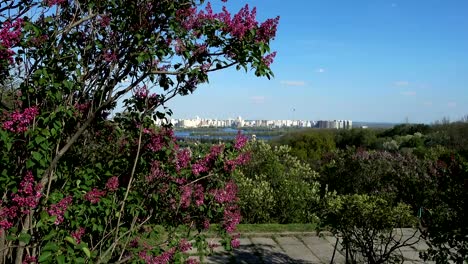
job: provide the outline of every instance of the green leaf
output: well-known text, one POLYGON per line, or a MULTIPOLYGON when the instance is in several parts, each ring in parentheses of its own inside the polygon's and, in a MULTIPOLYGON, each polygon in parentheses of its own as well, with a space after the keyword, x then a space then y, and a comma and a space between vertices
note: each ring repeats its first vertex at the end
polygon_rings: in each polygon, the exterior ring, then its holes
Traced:
POLYGON ((18 238, 18 240, 25 243, 26 244, 28 244, 30 242, 31 236, 30 234, 26 233, 21 233, 18 238))
POLYGON ((67 263, 65 261, 65 256, 63 255, 58 255, 57 257, 56 255, 56 260, 58 264, 63 264, 67 263))
POLYGON ((35 137, 35 141, 38 145, 39 144, 46 140, 46 138, 42 136, 39 135, 35 137))
POLYGON ((77 258, 73 261, 75 261, 75 263, 85 263, 85 259, 80 257, 81 258, 77 258))
POLYGON ((13 241, 17 240, 17 237, 13 235, 9 235, 6 237, 7 241, 13 241))
POLYGON ((75 240, 73 240, 75 239, 69 236, 68 236, 64 238, 66 239, 65 240, 73 245, 75 245, 76 247, 77 244, 75 240))
POLYGON ((43 238, 43 241, 45 241, 49 240, 55 236, 56 232, 55 230, 52 230, 50 233, 43 238))
POLYGON ((40 161, 42 158, 43 157, 42 154, 41 154, 38 152, 32 152, 32 156, 35 160, 40 161))
POLYGON ((89 249, 87 247, 83 247, 82 249, 86 256, 89 258, 91 257, 91 253, 89 249))
POLYGON ((59 247, 58 246, 56 243, 52 242, 48 242, 44 247, 42 250, 45 251, 57 251, 59 247))
POLYGON ((40 256, 38 260, 40 262, 44 262, 48 260, 52 255, 52 252, 48 251, 43 251, 43 252, 40 256))

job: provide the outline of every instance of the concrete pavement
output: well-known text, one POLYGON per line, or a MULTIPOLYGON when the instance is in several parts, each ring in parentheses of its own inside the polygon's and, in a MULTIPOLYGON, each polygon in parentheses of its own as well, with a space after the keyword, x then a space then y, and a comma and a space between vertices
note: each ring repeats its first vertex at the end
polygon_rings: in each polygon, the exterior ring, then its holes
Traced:
MULTIPOLYGON (((231 252, 227 252, 220 247, 214 250, 213 255, 201 260, 201 263, 250 263, 257 264, 276 263, 311 263, 315 264, 322 263, 345 263, 345 255, 339 242, 336 252, 335 249, 336 238, 330 234, 322 236, 318 236, 314 233, 286 233, 264 234, 261 233, 257 234, 244 234, 240 241, 240 247, 235 249, 231 252), (333 256, 333 262, 330 261, 333 256)), ((425 263, 419 257, 419 253, 427 248, 426 242, 414 239, 409 242, 417 242, 414 245, 402 248, 400 252, 405 259, 404 263, 410 264, 425 263)), ((400 237, 407 240, 414 233, 412 229, 401 229, 400 237)), ((196 252, 192 252, 194 256, 190 257, 200 261, 200 258, 196 256, 196 252)), ((216 238, 211 241, 217 242, 216 238)))

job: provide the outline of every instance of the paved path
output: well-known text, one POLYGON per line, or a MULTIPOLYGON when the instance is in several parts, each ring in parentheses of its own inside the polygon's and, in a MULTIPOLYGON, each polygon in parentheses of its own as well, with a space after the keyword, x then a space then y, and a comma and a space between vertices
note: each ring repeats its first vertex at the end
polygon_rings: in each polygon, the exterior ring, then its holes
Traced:
MULTIPOLYGON (((240 247, 231 252, 227 252, 220 248, 215 249, 214 254, 204 259, 201 263, 257 263, 262 264, 271 263, 314 263, 324 263, 329 264, 334 254, 334 259, 333 263, 345 263, 344 252, 341 251, 341 244, 338 244, 336 252, 334 249, 336 242, 336 238, 330 235, 326 236, 318 236, 313 233, 282 233, 280 234, 246 234, 240 241, 240 247)), ((428 248, 424 241, 420 241, 415 244, 401 249, 401 252, 405 259, 404 264, 424 263, 419 257, 419 252, 428 248)), ((403 229, 401 234, 404 239, 409 238, 413 233, 411 229, 403 229)), ((220 240, 211 239, 213 243, 220 240)), ((414 239, 410 241, 416 242, 418 239, 414 239)), ((200 259, 194 256, 193 258, 200 259)))

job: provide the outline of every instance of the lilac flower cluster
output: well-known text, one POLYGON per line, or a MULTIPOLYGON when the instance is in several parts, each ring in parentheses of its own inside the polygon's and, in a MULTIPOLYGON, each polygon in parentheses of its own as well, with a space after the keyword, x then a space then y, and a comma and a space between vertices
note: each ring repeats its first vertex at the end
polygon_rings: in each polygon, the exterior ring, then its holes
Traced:
POLYGON ((190 258, 186 260, 185 263, 186 264, 199 264, 199 263, 196 259, 192 258, 190 258))
POLYGON ((238 166, 247 164, 250 161, 251 157, 250 152, 245 152, 240 154, 238 154, 240 155, 236 158, 232 160, 227 160, 224 165, 224 170, 229 173, 234 171, 236 168, 238 166))
POLYGON ((253 29, 258 29, 256 36, 256 42, 267 42, 276 36, 277 26, 279 22, 279 16, 272 19, 268 19, 259 25, 256 19, 256 8, 250 9, 248 4, 242 8, 233 17, 224 5, 221 13, 214 13, 210 2, 208 2, 203 10, 197 12, 197 8, 193 8, 182 9, 177 12, 177 16, 185 30, 193 30, 195 31, 202 26, 204 21, 212 21, 216 20, 222 22, 226 25, 223 29, 224 33, 229 34, 238 39, 242 40, 247 32, 253 29))
POLYGON ((4 207, 0 208, 0 228, 5 230, 10 229, 13 225, 12 221, 11 220, 15 219, 17 217, 17 213, 18 209, 16 206, 13 206, 9 208, 8 207, 4 207))
POLYGON ((188 250, 192 249, 192 244, 185 239, 182 239, 179 243, 178 247, 179 251, 184 252, 188 251, 188 250))
POLYGON ((92 203, 93 204, 95 204, 99 202, 101 197, 103 197, 106 193, 106 191, 102 191, 97 189, 98 188, 93 188, 93 189, 85 194, 84 199, 92 203))
POLYGON ((88 102, 86 103, 81 103, 83 104, 76 103, 74 106, 74 107, 78 112, 82 114, 86 114, 89 109, 90 109, 91 105, 92 104, 88 102))
POLYGON ((43 186, 40 184, 35 184, 34 177, 31 171, 27 171, 25 175, 20 184, 20 187, 17 192, 12 194, 12 199, 13 205, 9 207, 6 206, 0 207, 0 227, 3 229, 8 229, 12 227, 15 219, 18 217, 18 213, 24 214, 28 214, 30 209, 36 208, 42 195, 41 191, 43 186))
POLYGON ((35 184, 34 177, 31 171, 28 171, 20 184, 20 188, 17 193, 13 194, 12 199, 17 205, 19 207, 26 208, 22 211, 24 214, 29 213, 29 209, 33 209, 37 206, 42 195, 41 191, 43 186, 40 184, 35 184))
POLYGON ((56 219, 54 223, 56 225, 58 225, 62 223, 64 219, 64 214, 67 209, 67 207, 71 205, 73 200, 71 196, 69 196, 64 198, 56 204, 51 205, 49 209, 46 211, 48 212, 50 216, 56 216, 56 219))
POLYGON ((54 6, 55 5, 61 5, 67 2, 67 0, 44 0, 45 5, 49 6, 50 7, 54 6))
POLYGON ((280 17, 278 15, 276 18, 272 19, 268 19, 262 23, 261 24, 257 32, 256 39, 256 41, 261 42, 267 42, 275 38, 278 24, 279 22, 280 17))
POLYGON ((113 51, 108 51, 104 53, 103 56, 104 61, 108 62, 112 62, 117 61, 117 53, 113 51))
POLYGON ((38 108, 34 106, 35 107, 30 107, 25 109, 21 112, 17 110, 10 114, 9 119, 11 120, 6 121, 2 124, 2 128, 5 130, 10 131, 14 133, 19 133, 26 132, 28 129, 29 125, 33 122, 35 118, 39 113, 39 112, 38 108))
POLYGON ((172 248, 158 256, 154 256, 154 257, 150 255, 145 251, 143 251, 139 252, 139 258, 146 262, 144 263, 151 264, 166 264, 170 262, 174 256, 175 252, 176 254, 176 249, 174 248, 172 248))
POLYGON ((233 180, 231 180, 225 185, 224 189, 214 189, 210 191, 211 195, 213 195, 216 202, 221 204, 234 202, 237 201, 237 194, 238 190, 237 186, 233 180))
POLYGON ((149 91, 146 85, 145 85, 141 87, 137 86, 134 91, 134 97, 138 99, 142 100, 146 99, 149 93, 149 91))
POLYGON ((147 183, 151 183, 155 181, 154 180, 158 179, 162 179, 167 177, 167 175, 163 169, 161 168, 161 164, 159 161, 155 160, 156 161, 153 161, 151 165, 150 174, 145 177, 147 183))
POLYGON ((113 192, 117 190, 118 190, 119 184, 119 180, 117 176, 112 176, 114 177, 109 178, 106 184, 106 187, 108 191, 113 192))
POLYGON ((34 264, 38 263, 37 257, 35 256, 33 256, 27 255, 22 262, 22 264, 30 264, 34 263, 34 264))
POLYGON ((240 222, 241 220, 241 216, 239 207, 236 205, 229 205, 224 208, 223 222, 223 226, 225 230, 229 233, 231 233, 235 231, 237 226, 240 222))
POLYGON ((262 58, 262 62, 268 67, 272 64, 277 53, 275 52, 273 52, 269 54, 262 58))
POLYGON ((14 62, 12 56, 16 53, 11 49, 19 42, 21 34, 21 27, 24 21, 20 18, 19 18, 13 22, 8 21, 4 21, 0 29, 0 61, 7 61, 11 64, 14 62))
POLYGON ((175 140, 174 134, 172 130, 164 128, 158 133, 152 129, 147 129, 143 132, 146 132, 144 133, 150 135, 150 139, 146 147, 152 151, 155 152, 159 151, 169 144, 169 142, 174 142, 175 140))
POLYGON ((182 208, 187 208, 189 207, 191 202, 192 190, 191 186, 187 185, 186 186, 182 186, 180 187, 181 193, 180 203, 182 208))
POLYGON ((238 131, 237 135, 236 135, 234 147, 236 150, 240 150, 245 146, 248 141, 248 137, 244 135, 241 134, 241 131, 238 131))
POLYGON ((106 27, 110 25, 111 18, 110 17, 106 15, 101 15, 103 16, 100 16, 99 20, 101 28, 102 27, 106 27))
POLYGON ((72 236, 78 245, 81 241, 82 236, 85 234, 85 228, 81 227, 79 229, 71 233, 71 238, 72 236))
POLYGON ((191 160, 191 153, 190 149, 186 148, 185 149, 179 150, 178 149, 176 160, 176 170, 179 172, 181 169, 186 168, 189 164, 191 160))
POLYGON ((240 234, 238 233, 239 234, 232 235, 231 240, 231 247, 236 248, 238 248, 240 245, 240 239, 239 241, 240 234))
POLYGON ((195 204, 198 206, 202 206, 200 205, 204 204, 204 195, 205 197, 204 191, 204 187, 200 184, 195 184, 193 188, 194 188, 194 190, 193 195, 195 199, 195 204))
POLYGON ((222 144, 220 145, 215 145, 211 147, 210 152, 209 154, 199 161, 192 165, 192 172, 197 176, 198 176, 202 173, 206 173, 207 172, 211 169, 218 157, 224 150, 224 145, 222 144))

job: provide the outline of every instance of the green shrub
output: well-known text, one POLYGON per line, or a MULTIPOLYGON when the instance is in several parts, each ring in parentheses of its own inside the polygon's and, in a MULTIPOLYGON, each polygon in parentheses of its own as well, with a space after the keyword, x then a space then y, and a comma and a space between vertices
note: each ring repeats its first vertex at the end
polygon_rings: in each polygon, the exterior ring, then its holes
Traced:
POLYGON ((287 146, 273 147, 262 141, 250 142, 246 150, 251 152, 252 158, 251 162, 247 165, 243 167, 237 175, 237 181, 239 185, 239 190, 240 204, 244 222, 247 223, 306 223, 316 220, 315 213, 319 198, 319 185, 315 178, 319 175, 307 165, 291 155, 291 148, 287 146))
POLYGON ((414 227, 417 223, 417 218, 412 215, 412 211, 410 206, 402 203, 393 204, 382 198, 377 196, 361 195, 344 195, 342 196, 332 196, 326 200, 322 216, 323 222, 322 224, 330 227, 332 232, 338 235, 342 236, 342 243, 347 259, 347 263, 401 263, 403 259, 401 254, 398 249, 414 244, 418 241, 416 230, 409 237, 405 236, 395 228, 408 227, 414 227))

